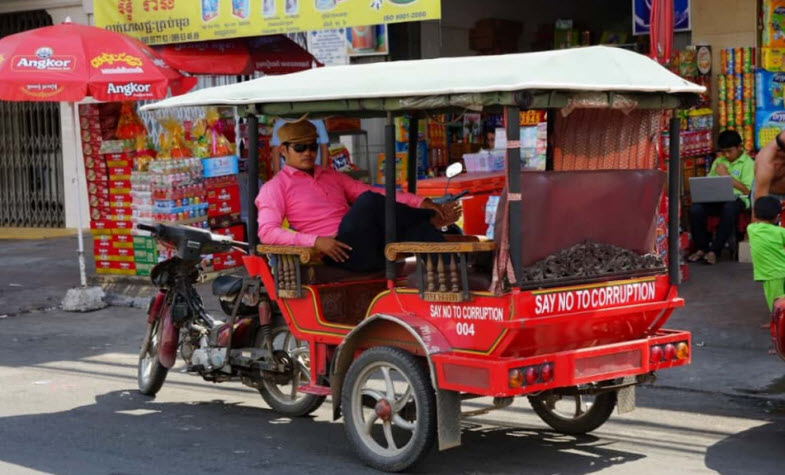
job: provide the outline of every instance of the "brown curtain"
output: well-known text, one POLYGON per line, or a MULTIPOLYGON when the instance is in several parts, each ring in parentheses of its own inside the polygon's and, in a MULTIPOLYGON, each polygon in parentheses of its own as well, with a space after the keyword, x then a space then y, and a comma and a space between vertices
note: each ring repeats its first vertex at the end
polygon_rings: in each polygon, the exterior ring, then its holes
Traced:
POLYGON ((554 128, 553 141, 554 170, 559 171, 621 169, 654 169, 657 163, 656 140, 659 135, 661 110, 634 110, 628 113, 610 109, 575 109, 567 117, 557 114, 554 128))

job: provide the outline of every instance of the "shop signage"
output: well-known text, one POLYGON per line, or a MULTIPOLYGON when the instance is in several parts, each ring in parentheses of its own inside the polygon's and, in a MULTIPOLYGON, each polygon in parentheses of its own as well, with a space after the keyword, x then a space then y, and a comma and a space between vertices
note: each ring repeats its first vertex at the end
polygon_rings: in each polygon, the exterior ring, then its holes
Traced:
MULTIPOLYGON (((633 35, 640 35, 649 34, 650 28, 651 7, 654 0, 632 0, 633 6, 633 35)), ((691 21, 690 0, 673 0, 674 8, 674 28, 676 32, 691 31, 691 21)))
POLYGON ((441 19, 441 0, 201 0, 197 2, 193 0, 106 0, 94 3, 95 25, 110 30, 119 32, 138 38, 148 44, 166 44, 249 36, 280 34, 400 22, 441 19))

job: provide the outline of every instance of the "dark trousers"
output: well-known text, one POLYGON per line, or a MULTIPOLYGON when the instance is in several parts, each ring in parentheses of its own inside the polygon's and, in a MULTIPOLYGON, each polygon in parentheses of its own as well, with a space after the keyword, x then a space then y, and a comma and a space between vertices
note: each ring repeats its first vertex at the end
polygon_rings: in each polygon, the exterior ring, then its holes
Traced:
MULTIPOLYGON (((341 222, 336 239, 351 246, 352 250, 348 251, 349 259, 344 262, 336 262, 329 258, 324 258, 325 263, 358 272, 368 272, 380 270, 385 267, 384 249, 385 245, 385 196, 369 191, 359 196, 341 222)), ((396 241, 444 242, 444 237, 429 221, 435 215, 433 210, 419 209, 396 203, 396 241)))
POLYGON ((718 255, 721 252, 732 233, 736 232, 736 225, 739 214, 745 210, 744 202, 739 199, 734 201, 714 203, 693 203, 690 209, 690 222, 692 237, 698 249, 704 252, 711 251, 718 255), (710 216, 719 216, 720 220, 716 230, 716 234, 713 241, 707 229, 707 218, 710 216), (708 245, 711 240, 711 247, 708 245))

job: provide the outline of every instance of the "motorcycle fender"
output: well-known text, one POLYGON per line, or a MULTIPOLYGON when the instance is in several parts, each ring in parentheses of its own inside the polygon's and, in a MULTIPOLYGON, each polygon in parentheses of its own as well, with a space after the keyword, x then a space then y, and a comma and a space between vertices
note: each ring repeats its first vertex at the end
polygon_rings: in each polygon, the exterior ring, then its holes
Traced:
POLYGON ((155 319, 159 317, 160 311, 162 307, 165 300, 166 292, 160 290, 156 295, 152 297, 148 305, 147 318, 147 322, 151 324, 153 323, 155 319))
POLYGON ((166 368, 170 368, 174 365, 176 358, 176 353, 178 345, 179 331, 175 325, 172 318, 170 306, 166 305, 163 309, 162 318, 162 324, 158 326, 159 332, 159 340, 161 343, 158 355, 159 363, 166 368))
POLYGON ((440 390, 437 385, 435 369, 430 355, 451 351, 451 346, 439 329, 426 320, 413 315, 397 314, 375 314, 365 319, 348 334, 336 351, 330 379, 332 394, 334 420, 340 417, 340 404, 343 381, 358 349, 378 346, 381 340, 387 345, 397 346, 394 340, 399 337, 402 348, 425 357, 429 366, 432 386, 436 392, 439 450, 444 450, 460 445, 460 398, 458 393, 453 391, 440 390))

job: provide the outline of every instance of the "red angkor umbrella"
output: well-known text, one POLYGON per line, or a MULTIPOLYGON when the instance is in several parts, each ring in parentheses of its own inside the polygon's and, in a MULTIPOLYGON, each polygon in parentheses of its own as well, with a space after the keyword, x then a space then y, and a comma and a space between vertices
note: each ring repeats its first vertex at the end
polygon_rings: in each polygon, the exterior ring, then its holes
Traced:
POLYGON ((0 100, 13 101, 56 101, 77 102, 89 96, 101 101, 121 101, 165 98, 169 87, 174 95, 185 93, 196 84, 196 78, 184 76, 172 68, 153 50, 137 40, 122 34, 108 31, 100 28, 66 22, 61 24, 26 31, 0 39, 0 100))
POLYGON ((309 52, 282 34, 263 37, 241 38, 197 42, 162 46, 156 50, 166 62, 175 68, 192 74, 245 75, 257 71, 270 75, 285 74, 310 69, 313 64, 322 65, 309 52))
POLYGON ((673 0, 651 0, 650 35, 650 56, 661 64, 667 63, 670 59, 673 41, 674 31, 674 4, 673 0))

